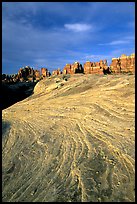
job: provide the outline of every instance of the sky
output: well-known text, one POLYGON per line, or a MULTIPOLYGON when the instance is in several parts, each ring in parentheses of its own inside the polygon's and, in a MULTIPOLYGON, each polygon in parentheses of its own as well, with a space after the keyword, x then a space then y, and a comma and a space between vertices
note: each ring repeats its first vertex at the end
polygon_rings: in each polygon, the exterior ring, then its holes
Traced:
POLYGON ((78 60, 82 65, 87 61, 96 62, 106 58, 109 66, 113 57, 119 57, 123 54, 129 55, 135 52, 135 2, 2 2, 2 73, 9 74, 16 74, 20 68, 28 65, 39 70, 43 67, 47 68, 51 72, 56 69, 60 68, 62 71, 66 64, 71 64, 78 60))

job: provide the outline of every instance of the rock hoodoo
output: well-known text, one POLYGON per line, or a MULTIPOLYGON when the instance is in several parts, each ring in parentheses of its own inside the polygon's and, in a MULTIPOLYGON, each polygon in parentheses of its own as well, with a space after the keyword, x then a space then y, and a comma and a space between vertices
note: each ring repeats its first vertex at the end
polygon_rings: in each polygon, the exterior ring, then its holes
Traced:
MULTIPOLYGON (((75 62, 72 64, 66 64, 62 72, 60 68, 57 69, 52 72, 52 75, 69 74, 75 74, 79 73, 88 74, 98 74, 123 73, 130 73, 134 74, 135 72, 135 55, 134 53, 129 56, 127 56, 124 54, 120 55, 122 56, 117 58, 112 58, 112 61, 109 67, 107 61, 108 60, 101 60, 98 62, 96 62, 86 61, 83 66, 79 62, 75 62)), ((25 66, 25 67, 20 68, 17 74, 8 75, 4 74, 2 74, 2 82, 8 82, 6 83, 13 82, 23 82, 27 81, 29 82, 38 81, 41 79, 51 76, 51 74, 48 70, 47 68, 41 68, 41 71, 33 69, 33 68, 29 66, 25 66)))
POLYGON ((61 71, 59 67, 57 70, 53 70, 52 75, 59 75, 63 73, 61 71))
POLYGON ((17 74, 8 75, 4 74, 2 74, 2 82, 8 83, 17 82, 28 82, 39 81, 41 78, 41 74, 39 70, 36 70, 29 66, 25 66, 25 67, 20 68, 17 74))
POLYGON ((126 56, 124 53, 120 58, 112 58, 112 62, 110 66, 113 73, 129 73, 127 72, 135 73, 135 54, 131 54, 130 56, 126 56))
POLYGON ((51 75, 47 68, 41 68, 41 73, 43 78, 48 77, 51 75))
POLYGON ((87 61, 84 65, 84 73, 87 74, 103 74, 103 69, 107 69, 108 65, 107 64, 107 60, 100 60, 100 62, 93 62, 87 61))
POLYGON ((72 64, 66 64, 66 65, 63 70, 63 73, 66 74, 70 74, 83 73, 83 71, 84 71, 82 66, 79 62, 75 62, 72 64))

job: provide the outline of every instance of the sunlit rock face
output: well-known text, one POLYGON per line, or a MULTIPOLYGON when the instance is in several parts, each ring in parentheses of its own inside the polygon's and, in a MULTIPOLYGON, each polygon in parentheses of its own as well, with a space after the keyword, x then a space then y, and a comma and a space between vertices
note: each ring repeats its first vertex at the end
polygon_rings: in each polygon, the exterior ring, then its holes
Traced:
POLYGON ((39 71, 38 70, 34 70, 33 68, 29 66, 25 66, 25 67, 20 68, 17 74, 13 74, 9 75, 5 74, 2 75, 2 82, 5 83, 21 82, 25 82, 28 81, 32 82, 37 78, 39 81, 40 77, 40 73, 38 74, 39 71))
POLYGON ((78 62, 76 62, 72 64, 71 67, 71 74, 79 73, 83 73, 84 71, 82 65, 78 62))
POLYGON ((63 74, 70 74, 71 72, 71 64, 66 64, 64 68, 63 69, 63 74))
POLYGON ((103 68, 105 71, 108 67, 107 62, 107 60, 100 60, 100 62, 94 62, 86 61, 84 64, 84 73, 87 74, 103 74, 103 68))
POLYGON ((92 75, 74 74, 65 76, 60 75, 48 78, 37 83, 34 89, 34 94, 24 100, 17 103, 2 111, 2 202, 85 202, 135 202, 135 79, 134 75, 92 75))
POLYGON ((33 81, 35 76, 35 72, 34 69, 29 66, 25 66, 27 67, 23 67, 19 69, 18 74, 19 81, 23 82, 24 81, 33 81))
POLYGON ((51 75, 47 68, 41 68, 41 74, 43 78, 48 77, 51 75))
POLYGON ((126 56, 124 53, 120 58, 112 58, 111 69, 113 73, 130 73, 134 74, 135 72, 135 54, 131 54, 130 56, 126 56))
POLYGON ((79 62, 75 62, 72 64, 66 64, 64 68, 63 69, 63 74, 70 74, 83 73, 84 71, 82 66, 79 62))
POLYGON ((56 69, 58 70, 53 70, 52 73, 52 75, 58 75, 62 74, 62 70, 61 72, 60 68, 56 69))

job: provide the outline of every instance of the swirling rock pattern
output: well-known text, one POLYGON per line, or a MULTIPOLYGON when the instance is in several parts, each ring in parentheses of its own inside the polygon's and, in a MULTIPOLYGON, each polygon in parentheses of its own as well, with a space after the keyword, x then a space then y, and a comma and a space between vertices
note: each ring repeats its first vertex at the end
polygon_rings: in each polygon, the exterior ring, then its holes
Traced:
POLYGON ((71 76, 67 81, 63 80, 62 76, 58 76, 58 81, 55 76, 39 82, 35 87, 33 95, 2 111, 2 118, 3 122, 2 129, 2 177, 2 196, 3 202, 49 202, 53 201, 58 202, 81 202, 85 201, 92 202, 128 202, 135 201, 135 146, 134 148, 135 132, 135 86, 134 88, 135 80, 134 75, 114 75, 103 76, 81 75, 71 76))

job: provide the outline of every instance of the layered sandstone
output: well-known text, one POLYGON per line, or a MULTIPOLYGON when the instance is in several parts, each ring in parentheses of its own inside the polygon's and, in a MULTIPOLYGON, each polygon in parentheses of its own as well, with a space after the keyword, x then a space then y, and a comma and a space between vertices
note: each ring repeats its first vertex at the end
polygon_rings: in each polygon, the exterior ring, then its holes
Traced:
MULTIPOLYGON (((62 72, 59 67, 58 69, 53 71, 52 74, 53 75, 68 74, 75 74, 79 73, 90 74, 101 74, 120 73, 130 73, 134 74, 135 72, 135 54, 131 54, 130 56, 126 56, 125 54, 122 54, 121 57, 117 58, 112 58, 112 61, 110 66, 108 66, 107 61, 108 60, 101 60, 98 62, 85 61, 84 66, 78 62, 74 62, 73 64, 66 64, 62 72)), ((49 77, 51 75, 47 68, 41 68, 41 72, 30 67, 31 66, 27 66, 19 69, 18 73, 10 75, 2 74, 2 82, 6 83, 23 82, 29 82, 38 81, 42 79, 43 78, 49 77)))
POLYGON ((18 77, 20 81, 28 81, 26 80, 30 81, 33 81, 34 79, 34 75, 35 77, 34 73, 34 69, 28 66, 25 67, 21 68, 20 68, 18 72, 18 77))
POLYGON ((71 66, 71 74, 82 73, 83 73, 83 69, 82 65, 78 62, 74 62, 71 66))
POLYGON ((62 70, 61 72, 60 68, 56 69, 58 70, 53 70, 52 73, 52 75, 58 75, 62 74, 62 70))
POLYGON ((66 64, 64 68, 63 69, 63 74, 71 74, 71 64, 66 64))
POLYGON ((103 69, 107 70, 106 69, 108 68, 107 61, 108 60, 100 60, 100 62, 92 62, 88 61, 85 63, 84 64, 84 73, 87 74, 103 74, 103 69))
POLYGON ((71 75, 66 82, 61 75, 54 77, 47 78, 47 80, 40 80, 34 89, 34 94, 26 99, 17 103, 3 111, 2 112, 2 202, 135 202, 135 75, 107 75, 109 76, 79 74, 79 77, 71 75), (57 86, 59 79, 64 86, 57 86))
POLYGON ((66 64, 66 65, 63 70, 63 73, 66 74, 70 74, 83 73, 83 69, 82 65, 78 62, 74 62, 73 64, 66 64))
POLYGON ((130 56, 126 56, 125 54, 122 54, 121 57, 117 58, 112 58, 112 62, 110 66, 113 73, 126 73, 130 72, 131 73, 135 73, 135 54, 131 54, 130 56))
POLYGON ((41 68, 41 74, 43 78, 48 77, 51 75, 47 68, 41 68))
POLYGON ((41 79, 41 75, 39 70, 34 70, 34 75, 36 80, 39 81, 41 79))

